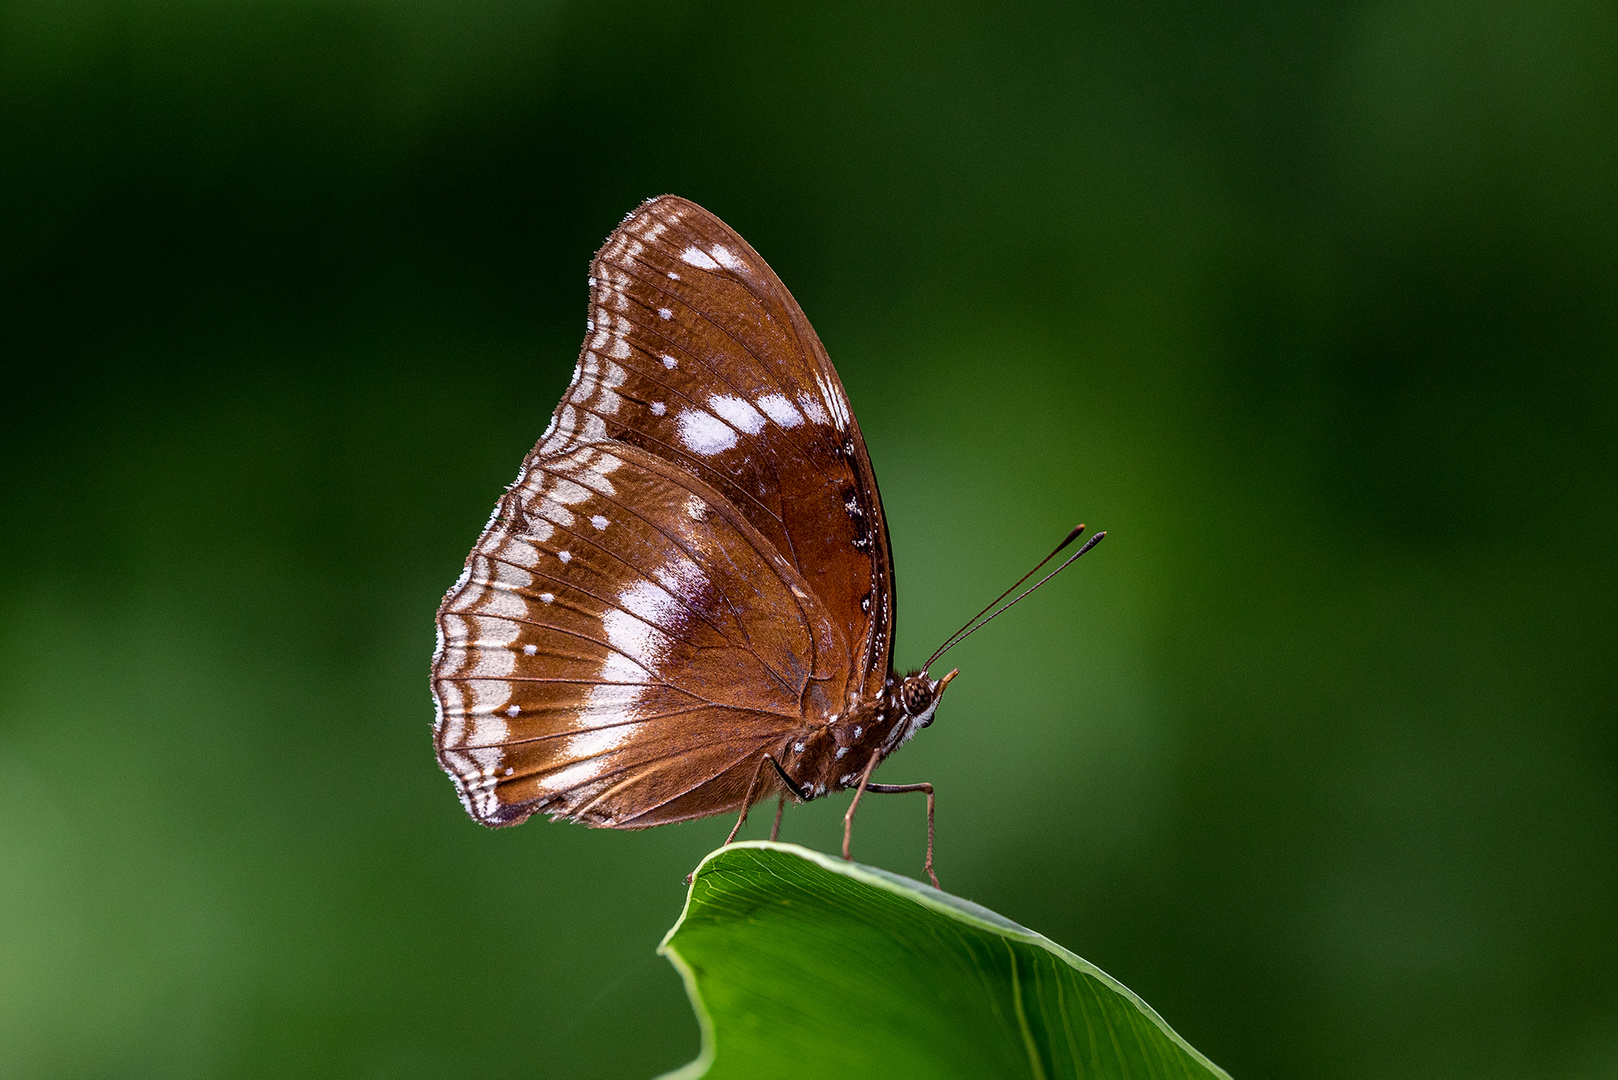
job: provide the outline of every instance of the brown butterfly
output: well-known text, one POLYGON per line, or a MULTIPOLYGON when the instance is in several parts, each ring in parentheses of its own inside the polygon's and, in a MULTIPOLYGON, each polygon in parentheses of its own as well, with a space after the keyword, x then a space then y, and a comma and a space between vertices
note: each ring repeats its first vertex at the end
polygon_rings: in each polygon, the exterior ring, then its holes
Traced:
MULTIPOLYGON (((895 623, 894 573, 883 511, 870 459, 838 375, 800 307, 762 258, 720 219, 686 200, 666 195, 646 202, 622 222, 593 261, 588 334, 569 389, 493 515, 438 612, 439 640, 432 671, 437 753, 471 816, 489 826, 515 825, 537 811, 595 826, 635 829, 739 810, 730 842, 755 801, 779 792, 773 838, 788 794, 800 802, 857 787, 845 819, 845 858, 855 810, 864 791, 927 793, 927 871, 934 883, 932 785, 871 783, 876 766, 930 721, 955 671, 933 680, 927 667, 900 677, 890 667, 895 623)), ((932 659, 977 626, 969 622, 932 659)))

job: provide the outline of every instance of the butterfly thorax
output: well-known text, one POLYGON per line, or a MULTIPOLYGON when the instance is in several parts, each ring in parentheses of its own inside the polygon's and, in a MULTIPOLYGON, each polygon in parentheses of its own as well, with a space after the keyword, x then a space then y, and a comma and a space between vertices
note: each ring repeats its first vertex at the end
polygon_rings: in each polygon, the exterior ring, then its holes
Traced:
POLYGON ((880 692, 873 698, 857 701, 843 713, 827 717, 825 724, 808 737, 793 741, 783 754, 783 769, 811 799, 857 785, 874 756, 879 763, 932 720, 947 680, 933 680, 924 672, 913 672, 903 676, 890 672, 880 692))

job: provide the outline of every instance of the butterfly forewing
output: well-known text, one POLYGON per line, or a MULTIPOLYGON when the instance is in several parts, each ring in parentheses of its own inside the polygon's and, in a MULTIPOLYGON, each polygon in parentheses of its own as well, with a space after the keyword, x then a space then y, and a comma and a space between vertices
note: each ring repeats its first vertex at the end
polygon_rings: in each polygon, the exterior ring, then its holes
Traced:
POLYGON ((863 441, 838 377, 813 330, 785 286, 746 242, 711 214, 682 199, 667 197, 650 202, 628 218, 603 248, 593 266, 591 328, 575 383, 559 411, 552 445, 608 438, 630 441, 688 470, 720 491, 804 576, 840 626, 852 630, 863 674, 879 684, 886 674, 892 634, 891 565, 880 500, 863 441))

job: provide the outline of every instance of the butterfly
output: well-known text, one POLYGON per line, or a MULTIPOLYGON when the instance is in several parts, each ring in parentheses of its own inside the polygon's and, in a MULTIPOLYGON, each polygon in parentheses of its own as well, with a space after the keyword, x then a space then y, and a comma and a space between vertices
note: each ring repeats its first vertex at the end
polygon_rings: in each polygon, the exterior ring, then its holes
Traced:
POLYGON ((927 795, 927 873, 933 881, 934 792, 931 784, 872 784, 875 768, 931 720, 956 670, 935 679, 924 667, 901 676, 891 666, 895 626, 894 568, 878 486, 858 423, 828 354, 791 294, 754 249, 714 215, 684 199, 665 195, 642 204, 611 235, 592 263, 587 335, 570 385, 543 435, 507 489, 440 608, 432 676, 437 754, 471 817, 491 827, 515 824, 537 812, 598 827, 637 829, 724 813, 739 813, 730 842, 756 801, 778 794, 773 840, 788 796, 800 803, 855 787, 845 821, 843 855, 848 858, 853 814, 865 791, 927 795))

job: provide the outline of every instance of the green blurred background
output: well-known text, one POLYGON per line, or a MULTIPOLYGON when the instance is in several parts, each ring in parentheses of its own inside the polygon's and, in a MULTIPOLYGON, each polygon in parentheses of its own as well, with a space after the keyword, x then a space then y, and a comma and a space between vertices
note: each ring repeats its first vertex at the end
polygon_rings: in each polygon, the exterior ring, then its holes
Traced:
MULTIPOLYGON (((939 870, 945 885, 1045 933, 1117 975, 1237 1078, 1618 1077, 1618 11, 1603 2, 1009 4, 983 7, 386 0, 9 1, 0 7, 0 248, 5 366, 0 494, 0 1074, 21 1077, 636 1077, 690 1060, 699 1038, 677 976, 652 950, 681 907, 682 876, 730 825, 718 819, 631 835, 540 822, 492 833, 467 819, 432 757, 427 676, 435 606, 565 386, 584 330, 586 262, 625 212, 666 190, 708 205, 763 251, 806 308, 843 374, 882 481, 902 588, 898 663, 909 666, 1080 519, 1111 538, 1052 587, 951 655, 963 670, 937 723, 880 774, 939 784, 939 870)), ((923 835, 920 800, 889 799, 862 810, 857 856, 918 875, 923 835)), ((783 838, 831 848, 846 796, 788 812, 783 838)))

